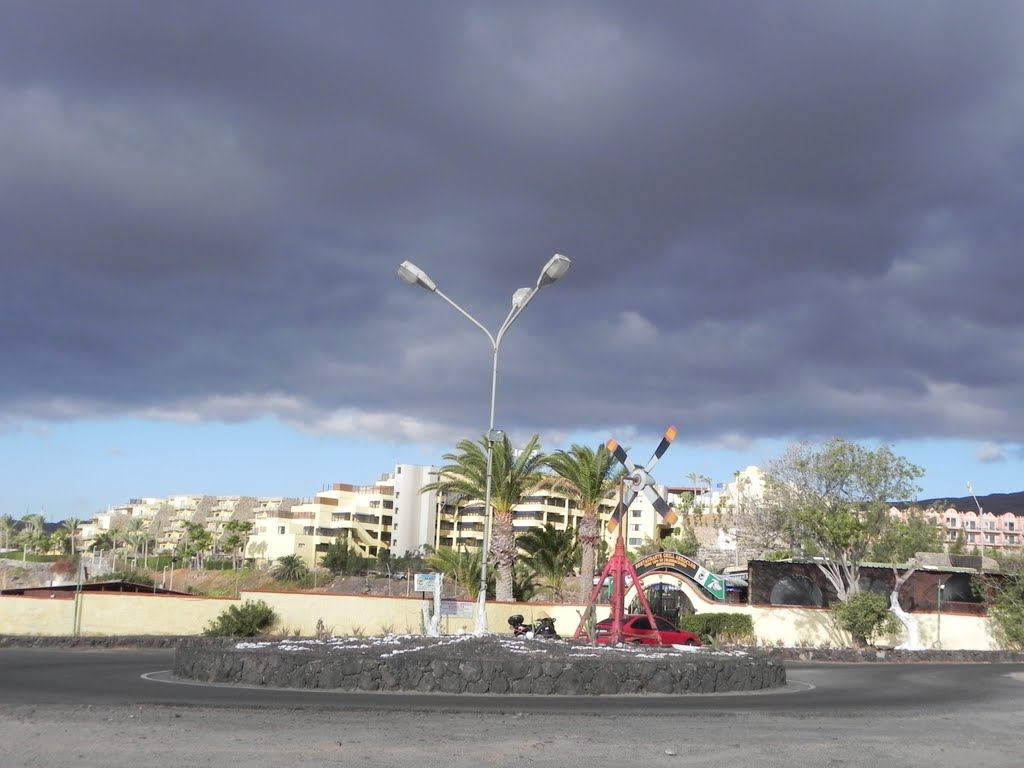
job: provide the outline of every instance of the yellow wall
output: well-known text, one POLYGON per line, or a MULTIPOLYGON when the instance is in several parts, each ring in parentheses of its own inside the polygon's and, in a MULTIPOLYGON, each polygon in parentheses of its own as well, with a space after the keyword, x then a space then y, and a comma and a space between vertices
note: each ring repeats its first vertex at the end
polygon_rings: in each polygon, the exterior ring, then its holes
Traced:
POLYGON ((0 634, 19 635, 59 635, 69 636, 73 634, 74 609, 74 601, 67 599, 53 599, 0 596, 0 634))
POLYGON ((182 597, 147 594, 83 593, 80 597, 82 603, 79 613, 80 634, 84 636, 179 635, 200 634, 211 620, 236 601, 232 599, 196 597, 182 597))
MULTIPOLYGON (((240 600, 264 600, 280 615, 275 631, 313 636, 318 620, 337 635, 400 633, 420 634, 423 600, 418 598, 362 596, 314 593, 243 591, 240 600)), ((80 596, 79 625, 82 636, 131 635, 198 635, 225 608, 240 601, 234 599, 111 593, 85 593, 80 596)), ((849 638, 832 626, 829 611, 821 609, 714 604, 684 585, 697 611, 733 612, 751 615, 758 644, 817 647, 840 647, 849 645, 849 638)), ((75 634, 75 600, 0 595, 0 635, 65 636, 75 634)), ((940 626, 936 614, 911 614, 918 623, 923 647, 988 651, 996 648, 987 619, 943 613, 940 626)), ((571 638, 577 627, 582 606, 564 605, 491 603, 487 604, 489 630, 495 634, 510 634, 507 616, 520 613, 529 624, 544 616, 554 617, 559 634, 571 638)), ((474 631, 476 604, 462 603, 469 615, 442 619, 441 630, 445 635, 474 631)), ((599 606, 598 619, 608 616, 609 606, 599 606)), ((898 638, 889 638, 884 644, 897 645, 898 638)))

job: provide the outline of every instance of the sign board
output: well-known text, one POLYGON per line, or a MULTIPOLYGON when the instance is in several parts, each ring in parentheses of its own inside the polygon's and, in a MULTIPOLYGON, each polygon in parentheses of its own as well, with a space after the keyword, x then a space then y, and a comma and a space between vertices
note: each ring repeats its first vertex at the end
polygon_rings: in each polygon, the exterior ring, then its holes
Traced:
POLYGON ((438 573, 418 573, 414 575, 414 583, 413 590, 419 592, 431 592, 435 590, 439 583, 442 575, 438 573))
POLYGON ((472 618, 474 604, 465 602, 442 600, 440 614, 445 617, 468 618, 472 618))
POLYGON ((721 600, 725 599, 725 587, 723 578, 706 570, 704 567, 698 567, 694 576, 694 580, 717 598, 721 600))

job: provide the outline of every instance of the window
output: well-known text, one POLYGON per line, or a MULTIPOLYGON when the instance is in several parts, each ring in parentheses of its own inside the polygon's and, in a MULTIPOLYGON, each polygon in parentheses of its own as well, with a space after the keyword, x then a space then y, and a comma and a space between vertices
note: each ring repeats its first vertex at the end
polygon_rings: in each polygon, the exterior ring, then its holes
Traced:
POLYGON ((631 516, 635 518, 640 517, 641 517, 641 511, 639 510, 634 510, 631 512, 631 516))
POLYGON ((640 524, 632 524, 631 529, 632 527, 632 531, 637 532, 639 532, 640 528, 640 524))
POLYGON ((988 543, 994 543, 995 541, 995 534, 991 533, 985 533, 985 538, 988 543))
MULTIPOLYGON (((970 529, 971 530, 975 530, 977 526, 976 525, 976 521, 972 520, 968 522, 966 527, 970 529)), ((973 541, 973 537, 971 540, 973 541)))
POLYGON ((278 534, 283 535, 285 532, 285 526, 278 526, 278 534))
POLYGON ((642 543, 641 539, 637 538, 629 538, 628 543, 629 546, 638 546, 642 543))
POLYGON ((1014 522, 1010 521, 1008 521, 1005 526, 1006 531, 1015 531, 1015 526, 1014 522))
POLYGON ((957 519, 954 517, 948 517, 946 520, 947 527, 956 528, 957 526, 957 519))

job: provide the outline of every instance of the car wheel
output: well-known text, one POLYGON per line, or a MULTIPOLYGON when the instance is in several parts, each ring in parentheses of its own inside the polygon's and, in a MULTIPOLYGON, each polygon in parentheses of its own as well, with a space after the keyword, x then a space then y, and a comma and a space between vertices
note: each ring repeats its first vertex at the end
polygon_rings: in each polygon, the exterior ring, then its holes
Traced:
POLYGON ((691 639, 689 639, 683 644, 686 646, 691 646, 691 647, 696 645, 695 641, 691 639))

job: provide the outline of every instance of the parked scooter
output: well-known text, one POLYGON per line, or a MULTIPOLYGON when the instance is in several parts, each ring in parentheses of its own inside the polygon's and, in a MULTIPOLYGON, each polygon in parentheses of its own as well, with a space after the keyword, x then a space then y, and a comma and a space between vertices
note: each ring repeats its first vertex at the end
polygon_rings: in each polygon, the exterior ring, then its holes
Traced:
POLYGON ((517 637, 560 638, 555 629, 555 619, 548 617, 544 617, 537 620, 536 624, 529 624, 525 623, 523 615, 513 615, 508 618, 508 623, 512 629, 513 635, 517 637))

